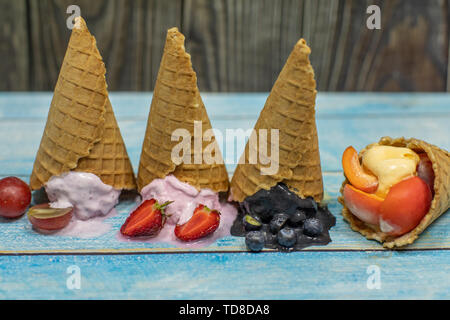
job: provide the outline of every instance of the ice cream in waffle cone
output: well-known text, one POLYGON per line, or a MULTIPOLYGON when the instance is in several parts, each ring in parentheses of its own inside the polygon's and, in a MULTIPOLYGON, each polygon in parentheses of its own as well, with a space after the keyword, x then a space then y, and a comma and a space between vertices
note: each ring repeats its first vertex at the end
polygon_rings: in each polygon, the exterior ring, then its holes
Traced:
MULTIPOLYGON (((138 171, 138 186, 142 199, 142 206, 151 201, 156 201, 160 204, 169 204, 164 208, 167 219, 161 231, 151 235, 154 240, 174 244, 178 246, 189 246, 188 241, 195 241, 196 245, 206 245, 217 239, 230 234, 230 227, 236 215, 236 209, 233 205, 220 200, 220 192, 227 192, 229 188, 229 181, 227 172, 197 85, 197 77, 192 67, 190 55, 185 51, 184 43, 185 37, 175 28, 170 28, 168 32, 153 95, 138 171), (211 215, 213 217, 213 225, 209 224, 211 215), (207 211, 199 215, 203 208, 207 211), (181 149, 176 148, 183 145, 181 149)), ((139 236, 134 232, 128 232, 125 224, 122 234, 128 237, 139 236)), ((130 220, 137 211, 139 208, 130 215, 130 220)))
POLYGON ((230 188, 230 199, 240 203, 240 213, 233 226, 232 235, 245 236, 247 247, 252 251, 258 251, 263 247, 282 250, 300 250, 308 246, 328 244, 331 240, 329 230, 335 223, 335 218, 328 209, 325 203, 320 203, 323 198, 323 186, 315 114, 316 83, 314 77, 314 71, 309 60, 310 50, 304 39, 300 39, 295 45, 278 77, 262 110, 252 133, 257 139, 250 137, 232 178, 230 188))
MULTIPOLYGON (((378 143, 374 143, 369 145, 359 153, 360 160, 369 148, 376 146, 388 146, 408 148, 417 153, 426 153, 432 164, 432 168, 434 172, 434 197, 432 198, 431 205, 429 210, 414 229, 400 236, 393 236, 381 231, 379 227, 374 225, 365 223, 357 217, 349 210, 345 204, 343 196, 339 197, 339 201, 343 206, 342 212, 344 219, 348 221, 353 230, 359 232, 367 238, 382 242, 384 247, 389 248, 401 247, 413 243, 426 228, 434 221, 447 211, 450 206, 450 155, 448 151, 439 148, 424 141, 412 138, 412 139, 383 137, 378 143)), ((341 189, 341 194, 343 194, 345 185, 350 181, 346 179, 343 183, 341 189)))
POLYGON ((118 126, 109 100, 105 75, 106 70, 101 56, 97 48, 95 39, 90 33, 84 20, 79 17, 73 30, 63 62, 55 89, 45 129, 35 161, 30 181, 30 185, 33 190, 39 189, 46 184, 51 177, 70 171, 79 171, 92 173, 96 175, 106 184, 118 189, 135 189, 136 185, 132 167, 118 126))
POLYGON ((155 87, 142 150, 138 173, 138 186, 140 190, 155 179, 161 179, 171 174, 181 181, 189 184, 199 190, 207 188, 215 192, 228 192, 229 184, 228 175, 219 149, 214 134, 208 142, 202 138, 206 131, 212 130, 211 124, 197 86, 197 77, 192 67, 190 55, 185 50, 184 43, 185 37, 175 28, 170 28, 168 32, 155 87), (191 136, 190 151, 190 160, 177 163, 172 159, 172 151, 179 141, 173 141, 172 134, 179 129, 183 130, 191 136), (195 158, 196 151, 201 153, 203 160, 208 152, 217 159, 212 163, 198 162, 195 158), (196 123, 201 126, 201 131, 195 134, 201 134, 200 141, 195 142, 195 136, 194 132, 196 123), (194 149, 196 143, 202 145, 198 150, 194 149), (211 153, 208 147, 215 146, 211 153))
POLYGON ((137 189, 134 173, 109 99, 105 77, 106 69, 96 45, 96 40, 90 33, 83 18, 78 17, 72 32, 54 92, 47 121, 35 161, 30 180, 30 186, 35 191, 44 186, 52 208, 72 208, 76 217, 83 220, 108 214, 118 202, 121 189, 137 189))
MULTIPOLYGON (((245 150, 232 178, 231 185, 232 200, 241 202, 247 197, 252 195, 261 189, 269 189, 279 183, 284 183, 301 198, 311 196, 317 201, 321 201, 323 197, 323 185, 315 117, 316 83, 314 79, 314 71, 309 60, 310 49, 304 40, 302 39, 297 42, 273 87, 254 128, 256 136, 261 128, 269 131, 273 129, 279 129, 279 169, 277 173, 270 175, 264 175, 261 170, 264 166, 259 160, 255 163, 250 163, 249 156, 251 145, 247 143, 245 150)), ((269 137, 267 150, 271 150, 270 144, 274 142, 269 137)))

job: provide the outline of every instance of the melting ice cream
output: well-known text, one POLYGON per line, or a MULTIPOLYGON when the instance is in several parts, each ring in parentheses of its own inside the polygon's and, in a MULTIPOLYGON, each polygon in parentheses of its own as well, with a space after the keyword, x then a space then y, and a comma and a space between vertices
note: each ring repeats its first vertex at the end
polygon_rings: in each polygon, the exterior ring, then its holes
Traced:
POLYGON ((218 194, 209 189, 203 189, 199 191, 194 187, 186 183, 181 182, 174 175, 170 175, 162 179, 155 179, 150 184, 143 188, 141 193, 143 200, 155 198, 159 203, 163 203, 167 201, 175 201, 167 207, 165 211, 170 217, 168 221, 174 224, 182 224, 188 221, 191 217, 196 207, 200 204, 202 204, 212 209, 220 209, 219 197, 218 194))
POLYGON ((364 153, 362 160, 363 165, 375 175, 377 176, 379 183, 377 194, 381 196, 385 196, 391 187, 395 184, 404 179, 415 175, 417 166, 420 160, 419 156, 415 152, 408 148, 385 146, 373 146, 364 153))
POLYGON ((60 208, 73 207, 75 216, 79 219, 84 220, 99 216, 105 216, 118 204, 121 191, 103 183, 99 177, 91 173, 79 172, 69 172, 61 175, 52 177, 47 183, 45 187, 50 202, 50 206, 54 208, 60 208))
POLYGON ((153 198, 157 200, 160 204, 169 201, 175 201, 166 207, 165 213, 170 216, 158 236, 148 240, 154 242, 164 242, 173 244, 183 247, 199 247, 213 243, 217 239, 230 235, 230 228, 237 214, 237 210, 232 204, 219 201, 219 194, 209 189, 198 190, 194 187, 186 183, 179 181, 174 175, 169 175, 162 179, 156 179, 142 189, 141 193, 143 201, 153 198), (174 231, 176 224, 182 224, 188 221, 192 216, 195 209, 200 203, 212 209, 218 210, 221 214, 220 224, 217 230, 211 235, 192 242, 184 242, 176 238, 174 231))

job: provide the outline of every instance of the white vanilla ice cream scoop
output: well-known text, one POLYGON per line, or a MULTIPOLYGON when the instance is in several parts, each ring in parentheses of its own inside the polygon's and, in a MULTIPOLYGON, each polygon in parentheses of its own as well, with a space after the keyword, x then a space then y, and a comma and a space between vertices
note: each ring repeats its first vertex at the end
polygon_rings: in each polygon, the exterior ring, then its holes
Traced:
POLYGON ((54 208, 62 208, 73 207, 75 216, 83 221, 97 216, 105 216, 118 204, 121 191, 103 183, 99 177, 91 173, 79 172, 71 172, 73 171, 57 176, 52 177, 47 183, 45 187, 50 202, 50 206, 54 208))
POLYGON ((379 184, 376 194, 380 196, 385 197, 391 187, 402 180, 412 176, 416 175, 416 169, 419 162, 420 158, 415 152, 408 148, 388 146, 374 146, 370 148, 363 154, 362 161, 363 166, 377 176, 379 184))

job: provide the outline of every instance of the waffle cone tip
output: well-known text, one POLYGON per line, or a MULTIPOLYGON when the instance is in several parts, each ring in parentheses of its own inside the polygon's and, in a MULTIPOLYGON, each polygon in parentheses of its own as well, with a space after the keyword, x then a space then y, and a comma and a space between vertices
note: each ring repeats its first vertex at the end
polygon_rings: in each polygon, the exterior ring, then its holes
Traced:
POLYGON ((89 32, 88 28, 87 27, 86 21, 81 17, 83 16, 79 16, 74 18, 75 25, 74 26, 74 31, 83 32, 89 32))
POLYGON ((269 189, 282 181, 293 191, 302 198, 310 196, 319 202, 323 199, 323 186, 315 116, 316 83, 314 79, 314 71, 309 60, 310 49, 304 39, 300 39, 295 45, 278 77, 260 114, 254 129, 257 133, 261 129, 269 130, 274 129, 279 129, 279 173, 270 176, 261 174, 261 164, 248 164, 249 141, 247 143, 243 156, 244 161, 238 165, 231 181, 231 192, 234 200, 241 202, 247 197, 252 195, 260 189, 269 189))

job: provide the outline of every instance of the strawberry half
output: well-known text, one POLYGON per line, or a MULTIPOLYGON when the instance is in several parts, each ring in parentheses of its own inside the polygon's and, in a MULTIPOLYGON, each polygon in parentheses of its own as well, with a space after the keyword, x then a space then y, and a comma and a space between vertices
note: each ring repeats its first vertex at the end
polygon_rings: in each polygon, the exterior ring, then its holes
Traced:
POLYGON ((173 202, 171 201, 166 202, 163 204, 159 204, 154 198, 149 200, 145 200, 138 208, 133 211, 122 226, 120 230, 122 234, 129 237, 148 236, 156 236, 160 231, 164 225, 166 220, 166 216, 164 212, 165 207, 173 202))
POLYGON ((174 231, 177 238, 183 241, 192 241, 206 236, 214 232, 218 227, 220 223, 220 213, 216 210, 212 210, 205 206, 201 204, 194 210, 193 216, 187 222, 182 225, 177 225, 174 231))

